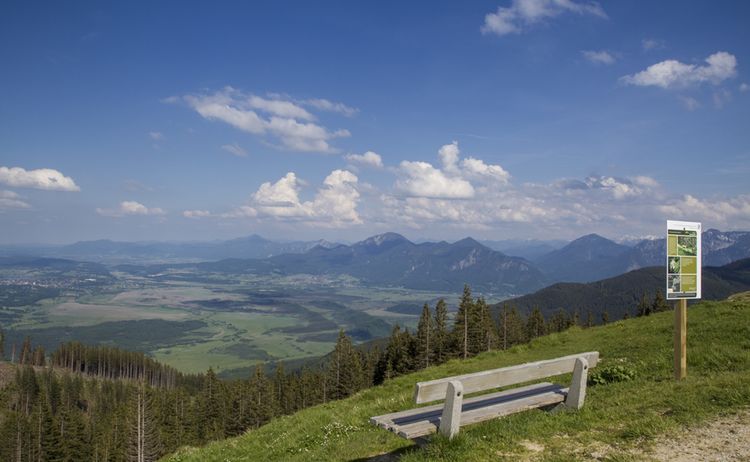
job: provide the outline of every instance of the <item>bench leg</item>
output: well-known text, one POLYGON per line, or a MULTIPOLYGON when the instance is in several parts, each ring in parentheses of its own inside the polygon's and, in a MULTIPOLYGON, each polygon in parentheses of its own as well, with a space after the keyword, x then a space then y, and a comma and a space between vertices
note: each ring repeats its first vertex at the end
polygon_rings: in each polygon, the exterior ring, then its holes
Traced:
POLYGON ((439 430, 441 434, 451 439, 459 432, 461 416, 463 396, 463 384, 459 381, 450 381, 448 384, 445 402, 440 422, 439 430))
POLYGON ((586 358, 577 358, 574 366, 572 382, 565 401, 566 408, 579 409, 583 406, 585 398, 587 381, 587 374, 589 366, 586 358))

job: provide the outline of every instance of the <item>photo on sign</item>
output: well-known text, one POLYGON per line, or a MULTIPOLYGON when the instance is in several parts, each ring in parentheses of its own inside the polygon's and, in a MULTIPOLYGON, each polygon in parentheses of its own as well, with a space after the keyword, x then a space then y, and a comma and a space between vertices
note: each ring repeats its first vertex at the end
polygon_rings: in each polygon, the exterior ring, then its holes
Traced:
POLYGON ((678 254, 677 247, 677 236, 675 235, 670 235, 668 236, 667 247, 667 254, 670 255, 676 255, 678 254))
POLYGON ((697 280, 695 275, 682 275, 681 277, 680 286, 683 292, 688 293, 693 293, 697 291, 697 280))
POLYGON ((697 274, 697 257, 681 257, 680 260, 680 265, 681 269, 679 272, 686 274, 697 274))
POLYGON ((678 255, 685 256, 697 256, 697 238, 693 236, 678 236, 677 249, 678 247, 678 255))
POLYGON ((680 273, 680 258, 678 257, 669 257, 668 266, 668 272, 671 273, 680 273))
POLYGON ((680 277, 679 275, 672 275, 668 276, 668 291, 671 292, 677 292, 675 293, 681 292, 681 288, 680 277))

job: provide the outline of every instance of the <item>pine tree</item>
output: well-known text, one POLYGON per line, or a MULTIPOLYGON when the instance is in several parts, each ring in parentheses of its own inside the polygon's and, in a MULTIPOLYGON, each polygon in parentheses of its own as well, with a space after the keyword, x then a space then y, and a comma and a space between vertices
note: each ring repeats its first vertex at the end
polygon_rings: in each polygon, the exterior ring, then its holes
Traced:
POLYGON ((593 313, 591 309, 588 309, 587 313, 586 326, 588 328, 593 327, 594 322, 593 321, 593 313))
POLYGON ((434 360, 438 364, 445 362, 448 358, 449 354, 447 318, 447 305, 444 299, 440 298, 437 303, 435 310, 434 326, 433 341, 434 360))
POLYGON ((353 346, 350 339, 341 328, 338 339, 330 358, 328 365, 328 385, 330 399, 340 399, 350 396, 361 388, 362 369, 361 360, 359 353, 353 346))
POLYGON ((652 312, 656 313, 657 312, 661 312, 670 310, 669 304, 667 303, 662 294, 661 290, 657 290, 653 301, 652 308, 652 312))
POLYGON ((544 335, 546 332, 546 327, 544 317, 539 308, 538 307, 534 307, 527 320, 527 336, 529 340, 544 335))
POLYGON ((476 302, 476 310, 479 317, 480 334, 481 346, 481 350, 485 351, 489 351, 497 346, 498 341, 494 323, 488 305, 483 297, 479 297, 476 302))
POLYGON ((223 383, 217 377, 212 368, 209 368, 205 376, 203 389, 201 397, 201 412, 203 420, 202 428, 205 440, 209 441, 221 439, 225 438, 225 420, 226 416, 225 401, 225 392, 223 383))
POLYGON ((455 319, 453 330, 454 342, 458 346, 460 355, 465 359, 469 356, 470 348, 470 337, 476 327, 473 325, 476 318, 474 314, 475 308, 475 304, 472 296, 470 287, 467 283, 464 287, 463 293, 455 319))
POLYGON ((509 308, 507 304, 503 304, 498 323, 498 336, 501 348, 506 349, 518 344, 524 343, 526 339, 524 323, 515 306, 509 308))
POLYGON ((425 303, 418 323, 416 341, 417 339, 418 368, 426 368, 430 366, 431 360, 433 353, 433 346, 431 343, 431 339, 433 328, 431 315, 429 305, 425 303))
POLYGON ((609 315, 607 311, 606 310, 602 312, 601 316, 602 322, 603 324, 607 324, 609 321, 609 315))
POLYGON ((160 443, 156 426, 152 405, 152 399, 143 381, 137 385, 133 393, 131 414, 130 418, 131 424, 130 429, 131 431, 128 449, 128 459, 135 462, 151 462, 157 460, 160 453, 160 443))
POLYGON ((251 399, 250 404, 251 419, 251 424, 256 428, 268 422, 274 415, 275 406, 272 385, 266 376, 262 364, 257 364, 250 379, 248 388, 251 399))
POLYGON ((647 316, 651 314, 652 304, 648 300, 647 294, 645 291, 642 295, 641 299, 637 306, 637 317, 647 316))
POLYGON ((550 332, 562 332, 567 329, 573 324, 568 313, 563 308, 559 308, 553 315, 549 323, 549 328, 550 332))

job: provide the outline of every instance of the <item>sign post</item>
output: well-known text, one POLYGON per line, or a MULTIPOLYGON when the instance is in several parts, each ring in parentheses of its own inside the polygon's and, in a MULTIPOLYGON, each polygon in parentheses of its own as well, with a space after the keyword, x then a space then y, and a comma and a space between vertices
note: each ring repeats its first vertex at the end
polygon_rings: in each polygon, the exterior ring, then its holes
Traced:
POLYGON ((674 375, 676 380, 683 380, 687 375, 687 299, 701 299, 701 260, 701 224, 695 222, 667 221, 667 253, 666 292, 668 300, 675 300, 674 357, 674 375))

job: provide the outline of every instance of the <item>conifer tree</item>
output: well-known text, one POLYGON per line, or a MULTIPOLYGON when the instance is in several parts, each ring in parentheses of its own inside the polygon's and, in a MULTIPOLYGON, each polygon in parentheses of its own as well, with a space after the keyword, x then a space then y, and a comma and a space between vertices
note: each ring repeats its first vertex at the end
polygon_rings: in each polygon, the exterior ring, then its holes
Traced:
POLYGON ((475 308, 475 304, 472 296, 470 287, 467 283, 464 287, 463 293, 455 319, 453 330, 454 341, 462 358, 465 359, 468 357, 470 350, 470 336, 475 328, 473 321, 477 318, 474 314, 475 308))
POLYGON ((425 303, 418 323, 416 341, 417 341, 418 367, 420 369, 429 367, 433 353, 433 346, 431 343, 431 339, 433 328, 431 315, 429 305, 425 303))
POLYGON ((669 305, 664 298, 661 290, 657 290, 653 301, 652 308, 652 312, 656 313, 657 312, 661 312, 670 310, 669 305))
POLYGON ((525 331, 525 325, 515 306, 509 308, 507 304, 503 304, 498 321, 498 335, 501 348, 506 349, 518 344, 525 342, 526 338, 525 331))
POLYGON ((647 316, 651 313, 652 305, 648 300, 647 294, 648 293, 644 292, 637 306, 637 317, 647 316))
POLYGON ((545 320, 543 315, 538 307, 534 307, 527 320, 527 336, 529 340, 543 335, 546 333, 546 329, 545 320))
POLYGON ((593 318, 593 313, 591 309, 588 309, 587 314, 586 323, 586 327, 588 328, 593 327, 594 323, 593 318))
POLYGON ((495 324, 492 318, 488 305, 483 297, 479 297, 476 302, 476 311, 479 317, 481 347, 481 351, 489 351, 497 346, 497 334, 495 328, 495 324))
POLYGON ((337 342, 328 364, 328 386, 330 399, 340 399, 349 396, 357 391, 361 388, 362 369, 361 360, 359 353, 353 346, 350 339, 341 328, 337 342))
POLYGON ((434 323, 433 342, 434 359, 437 364, 441 364, 447 360, 449 355, 447 315, 447 305, 444 299, 440 298, 438 301, 435 308, 434 323))
POLYGON ((274 415, 274 411, 275 405, 273 401, 274 395, 272 385, 266 376, 262 364, 257 364, 249 382, 249 393, 251 397, 251 419, 252 425, 256 428, 268 422, 274 415))
POLYGON ((601 316, 602 322, 603 324, 607 324, 609 321, 609 315, 607 311, 606 310, 602 312, 601 316))
POLYGON ((201 412, 203 423, 201 427, 206 441, 218 440, 225 437, 225 419, 226 415, 225 402, 225 392, 223 383, 217 377, 212 368, 209 368, 205 376, 203 390, 201 397, 201 412))

